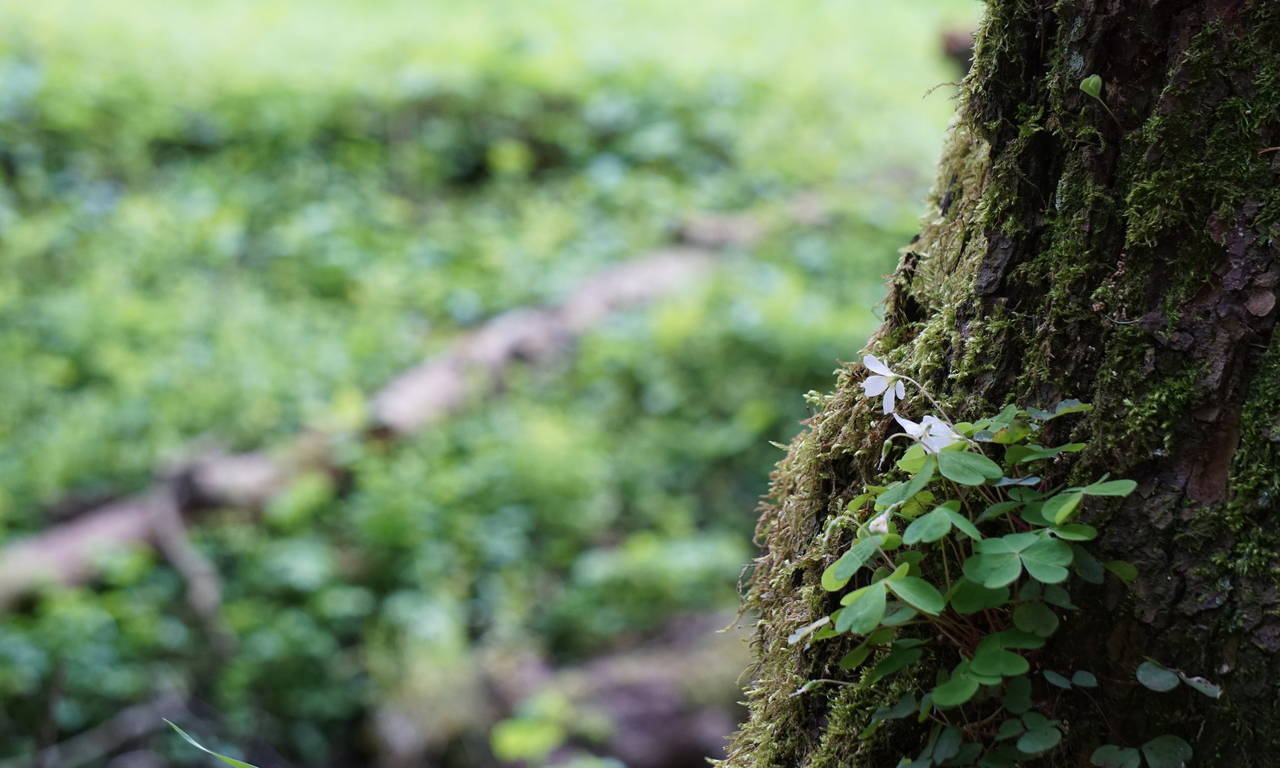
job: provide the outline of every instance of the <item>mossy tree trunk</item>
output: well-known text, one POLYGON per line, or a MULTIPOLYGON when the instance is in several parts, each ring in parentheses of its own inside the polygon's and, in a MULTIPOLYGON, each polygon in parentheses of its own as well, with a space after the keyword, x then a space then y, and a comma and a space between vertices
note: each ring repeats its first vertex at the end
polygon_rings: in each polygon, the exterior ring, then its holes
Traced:
MULTIPOLYGON (((1139 481, 1135 495, 1089 507, 1084 517, 1104 530, 1096 551, 1137 565, 1141 577, 1128 589, 1114 583, 1085 593, 1045 655, 1059 668, 1093 669, 1103 681, 1094 706, 1057 705, 1067 741, 1045 764, 1086 766, 1093 747, 1107 741, 1134 746, 1159 733, 1174 732, 1193 743, 1196 765, 1280 766, 1280 365, 1280 344, 1273 335, 1280 278, 1280 7, 1274 0, 990 0, 921 235, 906 250, 892 279, 885 320, 870 347, 891 366, 923 382, 959 419, 987 415, 1007 403, 1043 407, 1067 397, 1094 403, 1095 411, 1066 421, 1044 444, 1088 440, 1089 448, 1049 480, 1091 480, 1105 472, 1139 481), (1133 671, 1146 655, 1221 683, 1227 692, 1216 702, 1188 690, 1156 695, 1133 684, 1133 671), (1096 72, 1104 83, 1101 103, 1080 90, 1081 81, 1096 72)), ((747 601, 759 615, 756 677, 750 696, 751 718, 736 737, 727 764, 736 768, 886 768, 919 751, 923 731, 902 725, 859 739, 872 710, 895 699, 891 684, 829 686, 792 696, 808 679, 859 680, 835 663, 853 644, 838 637, 805 647, 787 645, 787 634, 839 607, 819 585, 821 571, 848 546, 848 538, 822 541, 823 525, 876 476, 888 420, 859 390, 862 368, 851 364, 779 466, 757 530, 763 549, 747 601)))

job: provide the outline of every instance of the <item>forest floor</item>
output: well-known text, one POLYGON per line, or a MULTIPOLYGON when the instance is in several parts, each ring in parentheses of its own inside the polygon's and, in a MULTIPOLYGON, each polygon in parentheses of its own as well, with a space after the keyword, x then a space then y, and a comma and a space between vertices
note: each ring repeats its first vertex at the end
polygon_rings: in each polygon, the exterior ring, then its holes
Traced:
MULTIPOLYGON (((134 718, 173 703, 202 740, 267 766, 572 761, 612 755, 640 767, 621 693, 601 705, 579 674, 604 682, 637 668, 678 670, 710 642, 704 618, 735 610, 737 577, 751 557, 752 511, 778 450, 807 412, 802 393, 827 386, 832 368, 857 355, 898 248, 908 242, 951 104, 945 84, 959 72, 943 55, 943 34, 969 25, 976 9, 966 2, 800 2, 783 13, 763 3, 630 0, 615 3, 377 2, 74 3, 57 1, 0 8, 0 585, 9 603, 0 630, 0 760, 63 743, 85 765, 195 764, 199 755, 134 718), (117 527, 105 547, 83 533, 115 509, 117 527), (50 571, 75 577, 59 588, 36 583, 50 571)), ((705 711, 704 729, 729 728, 743 656, 716 645, 705 676, 641 696, 643 713, 705 711)), ((690 733, 691 754, 706 748, 706 733, 690 733)))

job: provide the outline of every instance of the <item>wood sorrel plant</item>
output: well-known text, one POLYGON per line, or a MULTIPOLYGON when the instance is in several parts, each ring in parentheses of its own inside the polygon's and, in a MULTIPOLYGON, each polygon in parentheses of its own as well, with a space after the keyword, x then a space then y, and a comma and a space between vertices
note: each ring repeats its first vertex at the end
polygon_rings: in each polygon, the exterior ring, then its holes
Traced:
MULTIPOLYGON (((1074 399, 1061 402, 1048 411, 1009 405, 996 415, 955 424, 920 384, 867 354, 864 394, 877 398, 903 429, 885 440, 884 454, 901 441, 909 445, 895 466, 906 476, 886 485, 867 486, 827 528, 856 527, 855 542, 821 575, 824 589, 843 593, 838 611, 793 633, 790 642, 815 641, 847 633, 863 638, 838 664, 851 671, 875 659, 863 681, 872 684, 919 663, 927 651, 959 659, 931 685, 925 684, 872 714, 865 736, 888 720, 912 717, 934 723, 923 751, 900 764, 908 768, 939 766, 1009 767, 1053 751, 1063 739, 1063 727, 1035 690, 1097 688, 1099 681, 1090 671, 1039 669, 1035 684, 1026 652, 1042 648, 1059 627, 1061 613, 1075 610, 1069 590, 1073 578, 1100 584, 1108 572, 1127 583, 1137 577, 1133 565, 1119 561, 1101 563, 1085 546, 1099 535, 1094 527, 1076 520, 1086 496, 1127 496, 1137 487, 1133 481, 1102 478, 1086 486, 1050 487, 1035 474, 1037 466, 1085 448, 1084 442, 1047 447, 1036 442, 1044 423, 1092 408, 1074 399), (906 394, 905 384, 914 385, 938 412, 913 421, 896 412, 906 394)), ((1106 744, 1091 754, 1092 765, 1110 768, 1181 768, 1191 756, 1191 747, 1179 737, 1164 734, 1136 747, 1106 744)), ((1138 681, 1152 690, 1166 691, 1182 683, 1216 699, 1221 690, 1209 682, 1148 662, 1137 669, 1138 681)), ((839 680, 812 680, 797 695, 823 683, 849 684, 839 680)))

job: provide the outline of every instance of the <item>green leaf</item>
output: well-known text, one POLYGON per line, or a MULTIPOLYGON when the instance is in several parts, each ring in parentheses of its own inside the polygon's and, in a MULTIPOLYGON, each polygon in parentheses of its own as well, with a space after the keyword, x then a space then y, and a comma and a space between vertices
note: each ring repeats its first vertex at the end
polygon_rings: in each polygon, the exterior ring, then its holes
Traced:
POLYGON ((822 573, 822 587, 828 591, 836 591, 843 588, 857 571, 862 568, 868 559, 875 554, 883 540, 882 536, 875 535, 859 540, 837 560, 822 573))
POLYGON ((896 635, 896 630, 891 628, 882 628, 869 634, 864 641, 865 644, 870 646, 890 644, 894 639, 896 635))
POLYGON ((1020 719, 1014 718, 1003 721, 999 727, 996 736, 996 741, 1003 741, 1020 735, 1026 730, 1020 719))
POLYGON ((914 443, 905 451, 901 459, 895 462, 898 467, 911 474, 918 472, 925 462, 928 456, 922 445, 918 443, 914 443))
POLYGON ((924 650, 917 648, 898 649, 891 652, 883 659, 873 667, 867 678, 868 683, 874 683, 915 663, 921 658, 924 650))
POLYGON ((1054 524, 1044 516, 1043 512, 1044 502, 1033 502, 1025 505, 1020 513, 1020 517, 1029 524, 1036 527, 1049 527, 1054 524))
POLYGON ((940 734, 933 747, 932 756, 934 762, 940 764, 959 754, 963 732, 955 726, 947 726, 940 734))
POLYGON ((1020 555, 1023 564, 1031 576, 1042 583, 1050 584, 1063 582, 1067 577, 1069 571, 1064 567, 1073 561, 1072 548, 1063 542, 1052 538, 1045 538, 1026 548, 1020 555))
POLYGON ((896 649, 901 649, 921 647, 928 644, 929 640, 921 638, 905 638, 894 641, 892 645, 896 649))
POLYGON ((1058 585, 1047 585, 1044 590, 1043 598, 1046 603, 1068 610, 1075 610, 1076 606, 1071 601, 1070 596, 1066 589, 1058 585))
POLYGON ((1181 738, 1171 734, 1167 734, 1155 738, 1142 745, 1142 753, 1145 757, 1150 768, 1184 768, 1193 755, 1193 751, 1190 745, 1181 738))
POLYGON ((1082 670, 1075 671, 1071 678, 1071 682, 1078 687, 1094 688, 1098 687, 1098 680, 1092 673, 1082 670))
POLYGON ((1131 564, 1127 562, 1118 560, 1114 560, 1106 563, 1104 567, 1109 571, 1126 583, 1130 583, 1136 579, 1138 575, 1137 569, 1131 564))
POLYGON ((1012 487, 1007 492, 1009 497, 1017 501, 1025 503, 1045 499, 1049 494, 1022 487, 1012 487))
POLYGON ((928 506, 933 504, 935 498, 933 493, 927 490, 924 490, 917 494, 902 505, 898 510, 899 514, 906 519, 913 519, 924 513, 928 506))
POLYGON ((877 709, 871 716, 870 721, 874 723, 881 720, 892 720, 905 718, 915 711, 918 705, 915 695, 910 693, 896 701, 894 705, 877 709))
POLYGON ((921 466, 920 470, 906 482, 893 485, 876 499, 875 510, 882 510, 904 502, 910 499, 922 490, 932 478, 937 464, 936 457, 930 455, 921 466))
POLYGON ((879 582, 847 594, 841 602, 845 605, 835 623, 838 632, 853 632, 857 634, 868 634, 878 626, 884 617, 886 608, 886 590, 884 582, 879 582))
POLYGON ((1016 446, 1010 446, 1006 455, 1011 463, 1026 463, 1051 458, 1062 453, 1074 453, 1083 450, 1085 443, 1070 443, 1050 448, 1038 445, 1016 446))
POLYGON ((1022 570, 1022 559, 1014 552, 1004 554, 980 554, 969 557, 963 564, 963 571, 966 578, 989 589, 999 589, 1016 581, 1022 570))
POLYGON ((1136 669, 1136 676, 1139 682, 1150 690, 1161 692, 1169 692, 1180 685, 1180 677, 1174 672, 1149 661, 1145 661, 1136 669))
POLYGON ((1137 487, 1136 481, 1124 479, 1102 482, 1098 482, 1081 488, 1080 492, 1087 495, 1102 496, 1129 496, 1137 487))
POLYGON ((969 742, 961 745, 957 755, 943 764, 947 768, 966 766, 972 766, 984 749, 981 744, 969 742))
POLYGON ((1034 755, 1046 752, 1054 748, 1060 743, 1062 736, 1061 732, 1055 727, 1046 727, 1029 730, 1020 737, 1016 743, 1017 749, 1024 753, 1034 755))
POLYGON ((162 718, 165 722, 185 740, 193 746, 211 756, 227 764, 241 768, 257 768, 246 762, 229 757, 210 750, 199 743, 185 731, 168 719, 162 718))
POLYGON ((1041 673, 1050 684, 1063 689, 1072 689, 1072 682, 1062 675, 1052 670, 1045 670, 1041 673))
POLYGON ((869 493, 864 493, 850 500, 846 505, 846 511, 854 511, 858 510, 869 501, 874 498, 875 494, 869 493))
POLYGON ((988 506, 979 516, 976 522, 981 523, 1015 510, 1022 506, 1022 503, 1017 501, 1003 501, 988 506))
POLYGON ((985 686, 996 686, 1000 684, 1003 679, 997 675, 988 675, 979 673, 970 668, 967 674, 976 682, 985 686))
POLYGON ((1092 753, 1090 760, 1091 764, 1100 768, 1140 768, 1141 759, 1137 750, 1108 744, 1100 747, 1092 753))
POLYGON ((1006 692, 1000 701, 1005 709, 1014 714, 1026 713, 1031 708, 1031 694, 1032 688, 1030 680, 1025 677, 1015 677, 1006 682, 1006 692))
POLYGON ((1103 566, 1087 549, 1078 545, 1072 545, 1073 559, 1072 566, 1078 575, 1085 581, 1092 584, 1102 584, 1105 572, 1103 566))
POLYGON ((937 508, 931 512, 916 519, 907 527, 903 534, 903 540, 906 545, 913 545, 920 542, 934 542, 944 537, 951 530, 952 522, 945 509, 937 508))
POLYGON ((1018 605, 1013 614, 1013 619, 1016 627, 1021 630, 1042 637, 1047 637, 1053 634, 1059 626, 1059 620, 1056 614, 1042 602, 1029 602, 1018 605))
POLYGON ((999 643, 1001 647, 1032 650, 1044 647, 1045 639, 1037 635, 1017 629, 1006 629, 989 636, 999 643))
POLYGON ((891 609, 881 623, 884 627, 895 627, 906 623, 914 619, 918 612, 913 608, 908 605, 894 602, 893 609, 891 609))
POLYGON ((954 504, 958 507, 958 502, 950 502, 938 508, 945 512, 953 525, 971 539, 976 540, 982 540, 982 535, 973 523, 956 509, 950 506, 954 504))
POLYGON ((873 650, 868 645, 863 644, 858 646, 846 654, 839 660, 838 664, 842 669, 849 670, 854 669, 863 664, 870 655, 873 650))
POLYGON ((999 478, 1004 474, 998 464, 980 454, 962 450, 943 451, 937 455, 939 470, 943 476, 959 484, 974 486, 983 484, 986 480, 999 478))
MULTIPOLYGON (((1092 406, 1075 399, 1068 399, 1058 403, 1048 411, 1032 408, 1027 409, 1028 414, 1033 418, 1042 421, 1047 421, 1065 415, 1092 410, 1092 406)), ((1081 83, 1081 89, 1085 90, 1085 84, 1081 83)), ((1098 83, 1100 89, 1101 81, 1099 77, 1098 83)), ((1090 77, 1097 77, 1096 74, 1090 77)), ((1085 82, 1089 81, 1088 77, 1085 82)))
POLYGON ((1023 714, 1022 719, 1028 730, 1032 730, 1050 727, 1054 723, 1041 713, 1033 711, 1023 714))
POLYGON ((1093 409, 1093 406, 1075 399, 1068 399, 1059 402, 1055 405, 1053 413, 1053 418, 1075 413, 1087 412, 1093 409))
POLYGON ((1062 525, 1074 516, 1083 498, 1080 492, 1068 491, 1054 496, 1044 502, 1041 512, 1042 516, 1056 525, 1062 525))
POLYGON ((974 657, 970 665, 971 670, 979 674, 1000 677, 1011 677, 1024 674, 1029 670, 1029 665, 1025 658, 1001 647, 998 642, 992 642, 992 638, 988 637, 983 640, 976 649, 974 657))
POLYGON ((1040 483, 1041 478, 1037 476, 1027 476, 1029 477, 1015 478, 1003 477, 993 483, 993 487, 1025 486, 1034 487, 1040 483))
POLYGON ((1008 588, 990 589, 967 578, 958 579, 957 584, 951 592, 949 600, 951 606, 958 614, 969 615, 990 608, 996 607, 1008 602, 1010 594, 1008 588))
POLYGON ((1020 763, 1024 756, 1017 752, 1017 750, 1010 746, 1004 745, 997 748, 985 756, 979 764, 979 768, 1013 768, 1020 763))
POLYGON ((934 688, 932 692, 934 704, 941 708, 948 708, 958 706, 966 702, 974 696, 979 688, 979 684, 967 675, 956 673, 948 681, 934 688))
POLYGON ((1017 533, 1006 535, 997 539, 988 539, 979 543, 977 550, 984 553, 1019 553, 1027 549, 1041 540, 1040 536, 1034 533, 1017 533))
POLYGON ((905 562, 909 567, 907 575, 919 576, 921 572, 920 563, 925 557, 925 553, 921 551, 916 550, 914 551, 904 551, 898 557, 895 565, 900 566, 905 562))
POLYGON ((1027 437, 1032 431, 1031 425, 1023 417, 1017 416, 995 430, 990 440, 998 444, 1017 444, 1027 437))
POLYGON ((1052 528, 1052 533, 1059 538, 1068 541, 1087 541, 1095 539, 1098 534, 1097 529, 1090 525, 1079 523, 1073 523, 1052 528))
POLYGON ((945 600, 941 593, 930 583, 921 579, 913 577, 902 577, 896 579, 886 580, 887 585, 898 597, 918 610, 931 615, 938 615, 945 607, 945 600))

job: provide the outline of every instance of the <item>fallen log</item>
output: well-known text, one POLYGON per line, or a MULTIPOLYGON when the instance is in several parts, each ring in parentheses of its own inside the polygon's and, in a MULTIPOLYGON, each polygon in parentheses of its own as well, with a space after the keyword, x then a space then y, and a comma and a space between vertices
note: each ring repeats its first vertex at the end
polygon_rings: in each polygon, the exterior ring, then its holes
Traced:
MULTIPOLYGON (((679 232, 682 243, 606 269, 583 282, 559 304, 544 308, 511 310, 455 340, 444 352, 399 375, 371 398, 371 418, 364 439, 396 440, 423 430, 500 387, 508 372, 519 364, 541 364, 563 351, 574 340, 613 313, 645 304, 689 285, 712 268, 717 253, 727 247, 747 247, 765 236, 771 227, 747 216, 707 216, 692 219, 679 232)), ((336 473, 329 446, 338 436, 308 430, 278 450, 233 454, 209 452, 172 467, 149 489, 93 509, 68 522, 9 543, 0 552, 0 609, 43 585, 84 583, 97 573, 105 556, 131 545, 159 546, 172 528, 172 507, 184 517, 201 508, 259 508, 307 471, 336 473)))

